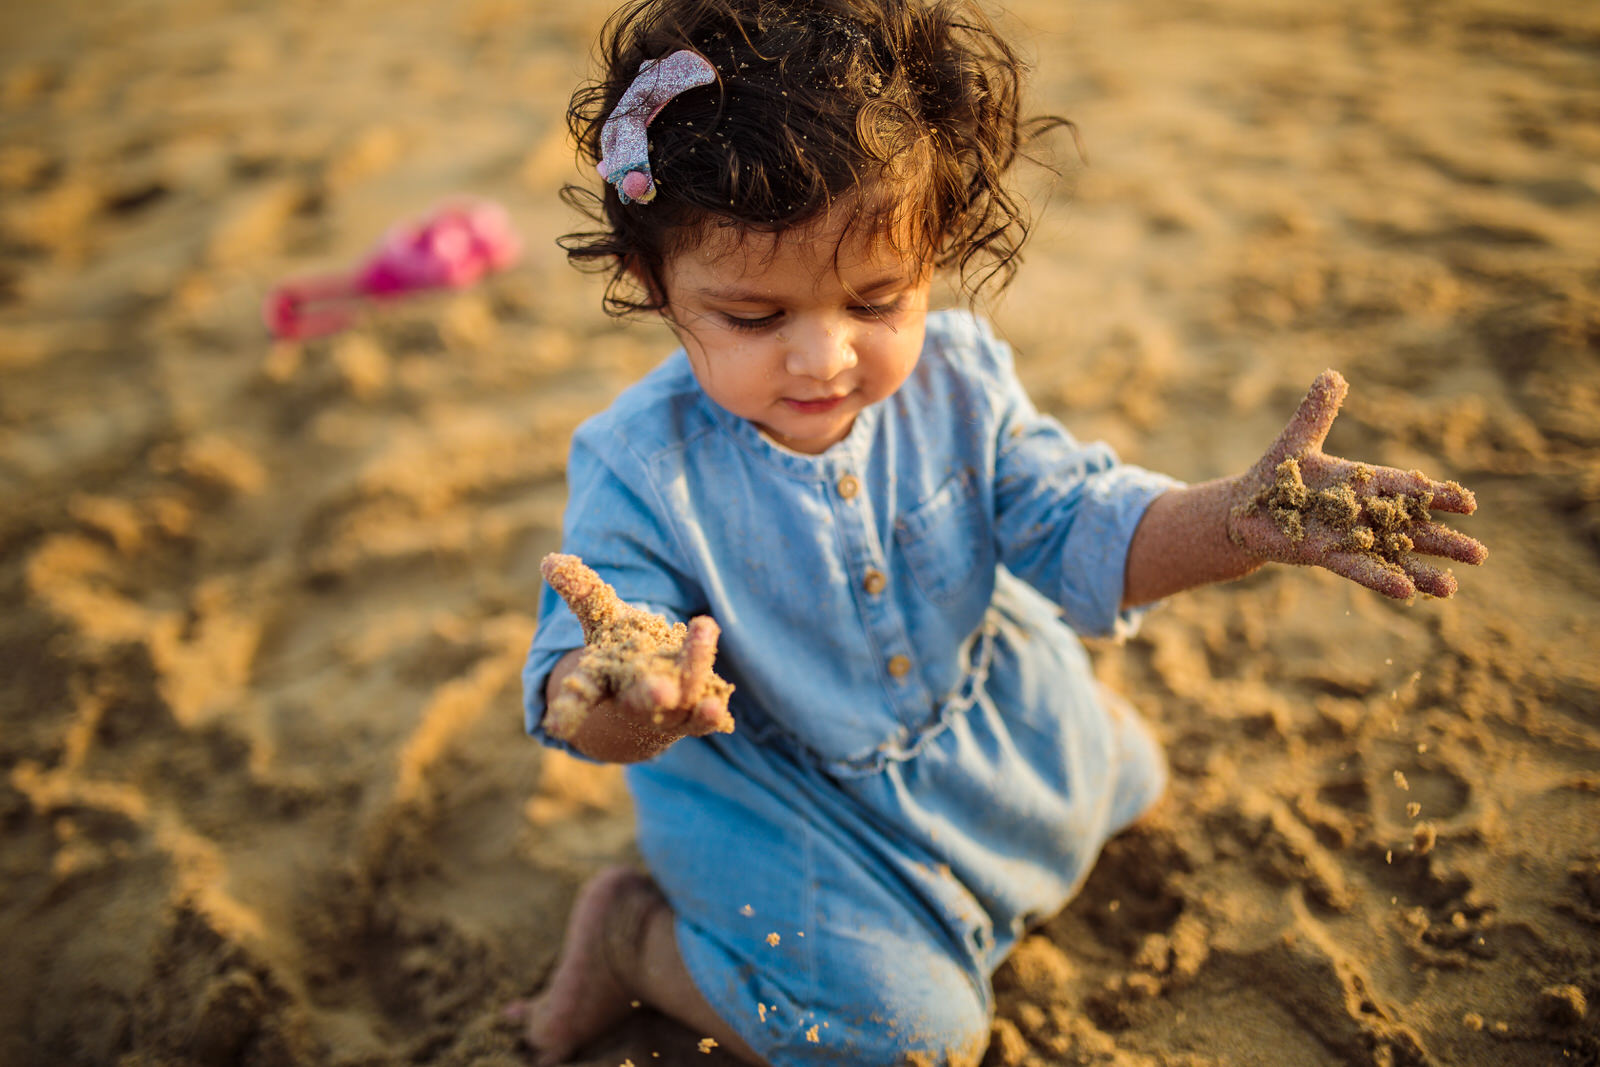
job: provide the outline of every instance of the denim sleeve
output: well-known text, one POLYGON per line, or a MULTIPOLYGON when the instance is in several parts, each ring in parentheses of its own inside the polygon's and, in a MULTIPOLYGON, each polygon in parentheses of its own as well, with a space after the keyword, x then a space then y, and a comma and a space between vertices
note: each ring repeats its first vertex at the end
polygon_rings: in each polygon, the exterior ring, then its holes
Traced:
POLYGON ((1128 550, 1135 529, 1152 500, 1182 483, 1168 476, 1121 463, 1111 448, 1103 443, 1080 444, 1058 421, 1037 411, 1018 380, 1009 348, 979 324, 979 371, 985 380, 996 420, 995 503, 997 552, 1003 564, 1059 605, 1067 622, 1082 635, 1128 636, 1147 607, 1123 611, 1121 605, 1128 550))
MULTIPOLYGON (((695 602, 693 587, 673 562, 679 556, 671 527, 640 465, 625 451, 603 458, 598 448, 613 436, 593 421, 580 428, 572 443, 567 470, 569 491, 565 514, 562 551, 579 556, 628 603, 664 616, 671 622, 686 620, 695 602)), ((543 728, 546 683, 551 670, 563 655, 584 645, 580 626, 564 602, 546 583, 541 589, 539 624, 522 673, 525 730, 536 739, 585 760, 568 742, 550 736, 543 728)))

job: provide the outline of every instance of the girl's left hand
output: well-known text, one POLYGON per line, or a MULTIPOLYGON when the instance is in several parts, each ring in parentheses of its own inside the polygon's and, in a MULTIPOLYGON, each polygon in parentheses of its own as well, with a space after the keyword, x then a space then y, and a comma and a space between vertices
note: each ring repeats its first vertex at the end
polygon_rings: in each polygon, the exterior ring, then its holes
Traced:
POLYGON ((1324 453, 1321 447, 1349 389, 1341 374, 1329 369, 1318 377, 1292 419, 1263 457, 1242 478, 1226 523, 1230 540, 1256 556, 1280 562, 1320 566, 1391 597, 1406 600, 1419 590, 1438 597, 1452 596, 1458 585, 1451 574, 1417 557, 1424 554, 1476 565, 1486 558, 1487 548, 1474 539, 1431 520, 1430 510, 1470 515, 1476 509, 1475 495, 1456 483, 1433 481, 1421 472, 1364 465, 1324 453))

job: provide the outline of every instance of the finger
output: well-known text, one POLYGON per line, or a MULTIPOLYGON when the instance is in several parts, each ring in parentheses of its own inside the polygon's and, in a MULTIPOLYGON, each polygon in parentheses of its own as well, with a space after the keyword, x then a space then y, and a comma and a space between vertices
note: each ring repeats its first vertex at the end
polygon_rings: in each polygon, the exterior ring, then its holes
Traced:
POLYGON ((681 698, 684 703, 694 703, 700 699, 711 674, 721 628, 708 616, 697 616, 690 621, 680 656, 682 668, 681 684, 682 690, 681 698))
POLYGON ((1473 514, 1476 509, 1475 493, 1454 481, 1430 482, 1433 499, 1430 505, 1432 509, 1461 514, 1473 514))
POLYGON ((562 680, 560 688, 562 692, 574 694, 580 700, 591 703, 600 698, 604 692, 604 688, 593 672, 595 668, 592 656, 586 652, 580 657, 576 668, 562 680))
POLYGON ((1487 547, 1471 537, 1436 523, 1425 523, 1416 525, 1409 533, 1415 551, 1473 565, 1481 564, 1487 557, 1487 547))
POLYGON ((595 702, 601 695, 601 691, 592 678, 582 668, 565 677, 558 691, 548 705, 544 719, 544 729, 551 737, 570 740, 582 726, 595 702))
POLYGON ((627 687, 621 698, 629 710, 643 717, 654 726, 665 729, 677 729, 688 715, 683 707, 682 690, 678 677, 664 672, 645 674, 627 687))
POLYGON ((502 1016, 506 1021, 519 1022, 527 1018, 531 1010, 532 1004, 531 1000, 522 999, 509 1002, 502 1008, 502 1016))
POLYGON ((688 720, 686 732, 694 736, 703 736, 713 733, 731 733, 734 729, 734 721, 725 701, 711 696, 702 700, 695 705, 688 720))
POLYGON ((1335 370, 1330 369, 1322 372, 1314 382, 1280 437, 1285 455, 1294 456, 1318 450, 1325 440, 1348 392, 1348 382, 1335 370))
POLYGON ((540 570, 544 578, 567 604, 582 626, 586 643, 591 643, 594 636, 615 622, 623 606, 612 587, 603 580, 577 556, 552 552, 542 559, 540 570))
POLYGON ((1421 493, 1431 497, 1428 505, 1430 509, 1470 515, 1476 508, 1475 494, 1453 481, 1434 481, 1419 470, 1404 471, 1389 467, 1357 467, 1362 471, 1351 480, 1360 482, 1366 490, 1387 494, 1410 495, 1421 493))
POLYGON ((1328 553, 1318 561, 1320 565, 1340 575, 1394 599, 1408 599, 1415 594, 1416 588, 1411 578, 1400 568, 1376 557, 1361 553, 1334 551, 1328 553))
POLYGON ((1452 574, 1416 558, 1408 556, 1401 559, 1399 564, 1420 591, 1436 597, 1446 598, 1454 594, 1458 588, 1456 580, 1452 574))

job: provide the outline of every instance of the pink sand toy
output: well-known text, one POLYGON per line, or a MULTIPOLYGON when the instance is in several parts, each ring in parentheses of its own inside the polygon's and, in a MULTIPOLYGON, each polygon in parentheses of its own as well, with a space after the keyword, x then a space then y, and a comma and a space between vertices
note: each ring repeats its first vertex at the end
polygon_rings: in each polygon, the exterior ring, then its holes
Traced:
POLYGON ((350 274, 314 276, 282 283, 269 294, 263 305, 264 322, 276 338, 299 340, 331 334, 349 326, 364 302, 398 298, 427 290, 467 287, 490 273, 511 265, 521 250, 506 209, 489 200, 463 199, 445 202, 418 224, 403 223, 391 229, 358 269, 350 274))

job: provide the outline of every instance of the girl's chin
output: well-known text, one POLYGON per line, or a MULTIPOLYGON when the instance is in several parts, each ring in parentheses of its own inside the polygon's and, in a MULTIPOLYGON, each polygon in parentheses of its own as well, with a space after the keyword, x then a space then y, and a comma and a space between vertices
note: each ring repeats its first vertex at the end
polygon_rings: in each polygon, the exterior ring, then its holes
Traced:
POLYGON ((782 423, 757 423, 758 429, 770 440, 790 450, 806 454, 820 454, 847 436, 853 423, 853 417, 836 420, 834 426, 808 426, 796 424, 798 420, 786 420, 782 423))

